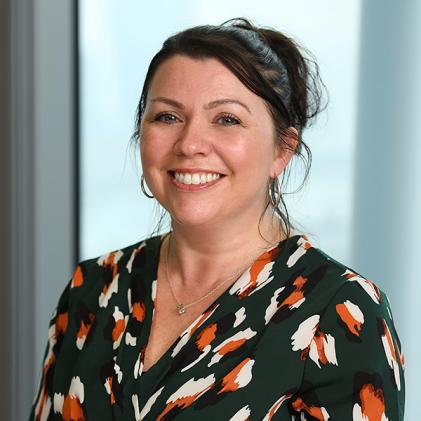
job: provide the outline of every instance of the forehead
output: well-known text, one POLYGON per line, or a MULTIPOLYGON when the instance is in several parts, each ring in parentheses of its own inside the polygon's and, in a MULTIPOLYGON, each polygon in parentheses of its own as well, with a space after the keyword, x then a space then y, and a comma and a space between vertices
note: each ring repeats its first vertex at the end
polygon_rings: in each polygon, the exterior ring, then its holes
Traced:
POLYGON ((182 97, 193 93, 196 98, 205 96, 208 99, 216 99, 213 97, 226 96, 232 96, 239 97, 253 101, 259 101, 263 102, 263 100, 251 91, 224 65, 219 60, 212 58, 193 58, 181 55, 176 55, 164 61, 158 68, 151 82, 149 91, 149 95, 156 95, 177 96, 181 101, 182 97))

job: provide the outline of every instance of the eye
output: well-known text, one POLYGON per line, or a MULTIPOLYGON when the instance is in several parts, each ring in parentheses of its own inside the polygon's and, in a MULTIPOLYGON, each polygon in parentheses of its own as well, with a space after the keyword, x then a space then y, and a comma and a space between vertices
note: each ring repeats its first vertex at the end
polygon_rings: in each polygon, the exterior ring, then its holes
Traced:
POLYGON ((173 114, 165 112, 166 113, 160 113, 154 117, 153 121, 160 122, 162 122, 166 124, 171 124, 175 123, 179 120, 177 116, 173 114))
POLYGON ((225 126, 231 126, 241 124, 241 121, 236 117, 230 114, 223 114, 218 117, 217 122, 225 126))

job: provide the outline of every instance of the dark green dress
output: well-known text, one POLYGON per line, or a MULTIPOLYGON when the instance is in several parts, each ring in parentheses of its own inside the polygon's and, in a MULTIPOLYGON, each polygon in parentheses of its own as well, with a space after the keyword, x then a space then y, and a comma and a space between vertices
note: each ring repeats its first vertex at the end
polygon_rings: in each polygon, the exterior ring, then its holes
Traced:
POLYGON ((280 420, 397 421, 404 419, 404 388, 403 357, 386 295, 371 282, 312 246, 305 235, 295 235, 262 254, 247 271, 190 325, 156 364, 144 373, 142 362, 152 323, 160 246, 164 236, 157 236, 98 258, 85 261, 79 265, 63 293, 51 321, 41 380, 29 420, 196 420, 280 420))

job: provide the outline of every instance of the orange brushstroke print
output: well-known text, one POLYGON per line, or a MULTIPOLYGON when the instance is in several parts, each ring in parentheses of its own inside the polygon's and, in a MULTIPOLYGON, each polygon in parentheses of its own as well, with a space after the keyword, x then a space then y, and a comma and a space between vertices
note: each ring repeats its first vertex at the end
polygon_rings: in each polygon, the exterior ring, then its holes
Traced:
POLYGON ((56 338, 59 335, 64 335, 67 330, 68 322, 68 312, 64 312, 66 313, 61 313, 57 315, 55 323, 55 334, 56 338))
POLYGON ((255 362, 251 358, 247 357, 239 364, 225 376, 223 378, 221 382, 223 388, 217 392, 219 394, 225 392, 232 392, 237 390, 242 387, 240 377, 243 370, 249 364, 255 362))
POLYGON ((305 240, 306 241, 301 244, 301 247, 306 248, 304 249, 309 250, 312 246, 312 245, 309 240, 307 236, 303 234, 302 236, 305 240))
POLYGON ((81 405, 78 398, 67 395, 64 400, 62 410, 62 417, 64 421, 85 421, 85 416, 81 405))
POLYGON ((189 406, 195 401, 196 397, 199 394, 195 394, 197 395, 188 396, 178 399, 174 402, 170 402, 165 408, 163 412, 158 416, 157 421, 160 421, 165 419, 166 414, 176 407, 180 407, 185 408, 189 406))
POLYGON ((214 387, 214 376, 210 374, 210 376, 196 380, 192 379, 186 383, 171 397, 166 406, 159 416, 157 417, 157 421, 164 420, 166 419, 166 415, 170 412, 175 408, 185 408, 191 405, 198 397, 202 395, 206 392, 214 387))
POLYGON ((191 335, 200 327, 202 323, 208 319, 215 309, 219 304, 216 304, 216 303, 210 307, 207 311, 203 313, 192 328, 191 327, 190 333, 191 335))
POLYGON ((336 305, 336 311, 340 318, 346 325, 349 331, 353 334, 357 336, 360 336, 361 327, 363 322, 362 322, 358 320, 354 317, 346 303, 341 303, 336 305))
POLYGON ((144 321, 146 313, 145 306, 146 305, 142 302, 134 302, 133 305, 133 311, 132 309, 133 315, 137 321, 142 322, 144 321))
POLYGON ((118 262, 118 257, 116 252, 111 252, 113 253, 110 253, 104 261, 103 260, 102 266, 107 267, 111 267, 112 269, 112 278, 114 278, 118 272, 118 266, 116 262, 115 263, 115 258, 117 255, 117 260, 118 262))
MULTIPOLYGON (((37 407, 37 411, 35 415, 36 419, 36 421, 39 421, 43 412, 45 404, 49 398, 48 393, 45 382, 42 386, 42 390, 40 394, 40 400, 38 403, 37 407)), ((46 362, 43 368, 43 374, 44 378, 46 378, 50 369, 53 365, 55 363, 56 359, 54 354, 52 354, 46 362)))
POLYGON ((327 339, 325 334, 323 332, 319 331, 314 335, 313 341, 315 344, 317 349, 318 357, 319 361, 324 365, 328 363, 329 361, 326 355, 325 348, 325 343, 327 343, 327 339))
POLYGON ((362 415, 366 417, 367 421, 381 421, 385 413, 385 407, 383 390, 379 388, 376 390, 372 384, 365 384, 361 389, 359 394, 361 402, 361 409, 362 415))
POLYGON ((240 339, 234 340, 233 340, 227 343, 218 350, 218 353, 222 355, 225 355, 237 349, 247 342, 247 339, 243 338, 240 339))
POLYGON ((208 345, 215 339, 216 335, 217 327, 216 323, 212 323, 204 329, 203 330, 198 336, 196 342, 197 346, 199 350, 203 351, 206 346, 208 345))
POLYGON ((330 418, 326 410, 322 407, 317 407, 312 405, 308 405, 305 403, 301 397, 296 398, 292 403, 292 407, 293 407, 295 411, 299 412, 303 410, 313 417, 317 420, 321 421, 325 421, 329 419, 330 418))
POLYGON ((78 287, 82 286, 84 281, 83 273, 82 272, 81 267, 82 266, 78 265, 73 275, 71 286, 71 288, 78 287))
POLYGON ((77 337, 81 339, 85 337, 86 338, 91 328, 95 317, 93 313, 89 313, 88 316, 88 321, 86 324, 82 319, 81 321, 79 329, 77 333, 77 337))
POLYGON ((125 320, 123 319, 119 319, 115 321, 115 325, 112 331, 112 338, 115 343, 120 337, 124 331, 125 329, 125 320))
POLYGON ((291 307, 298 302, 304 298, 304 293, 302 289, 307 282, 308 279, 304 277, 300 276, 298 276, 295 280, 293 284, 295 286, 295 290, 287 297, 285 299, 279 306, 280 309, 283 306, 287 305, 291 307))
POLYGON ((84 386, 79 377, 77 376, 72 378, 72 379, 68 393, 64 396, 57 392, 54 396, 54 412, 61 414, 60 419, 64 421, 85 421, 86 418, 83 410, 82 405, 84 401, 84 386))
POLYGON ((260 274, 267 264, 273 261, 279 253, 279 249, 280 248, 276 247, 263 253, 252 265, 249 270, 250 275, 250 279, 247 288, 239 294, 239 298, 244 298, 250 295, 251 292, 256 288, 257 284, 257 280, 260 274))

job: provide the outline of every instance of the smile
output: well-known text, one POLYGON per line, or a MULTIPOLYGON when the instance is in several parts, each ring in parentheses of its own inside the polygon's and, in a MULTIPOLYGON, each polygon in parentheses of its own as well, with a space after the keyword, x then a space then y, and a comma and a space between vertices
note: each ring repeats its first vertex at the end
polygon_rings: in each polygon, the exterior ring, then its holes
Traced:
POLYGON ((196 185, 201 184, 205 184, 215 180, 221 177, 221 174, 213 173, 182 173, 174 172, 174 175, 175 179, 184 184, 192 184, 196 185))
POLYGON ((184 190, 200 190, 211 186, 217 183, 220 179, 224 177, 225 175, 217 173, 202 173, 198 172, 196 173, 168 171, 171 177, 174 184, 178 187, 184 190))

